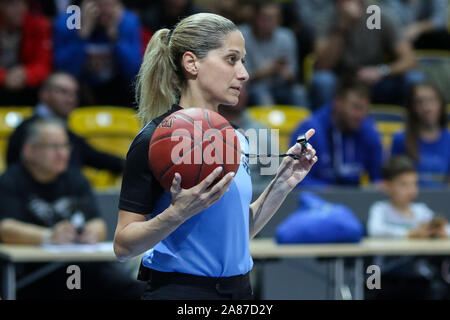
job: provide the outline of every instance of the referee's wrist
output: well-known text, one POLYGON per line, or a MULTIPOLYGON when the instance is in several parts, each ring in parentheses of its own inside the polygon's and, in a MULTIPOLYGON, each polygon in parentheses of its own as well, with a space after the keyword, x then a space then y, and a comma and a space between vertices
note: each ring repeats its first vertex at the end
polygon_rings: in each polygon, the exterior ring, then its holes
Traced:
POLYGON ((182 224, 187 218, 183 216, 183 212, 176 206, 172 203, 166 210, 165 215, 161 216, 161 214, 157 216, 160 216, 160 218, 164 218, 167 222, 175 224, 182 224))
POLYGON ((289 186, 284 180, 285 179, 281 179, 277 176, 275 176, 275 177, 272 181, 273 186, 272 190, 278 191, 277 192, 281 195, 286 195, 294 189, 290 187, 289 186))

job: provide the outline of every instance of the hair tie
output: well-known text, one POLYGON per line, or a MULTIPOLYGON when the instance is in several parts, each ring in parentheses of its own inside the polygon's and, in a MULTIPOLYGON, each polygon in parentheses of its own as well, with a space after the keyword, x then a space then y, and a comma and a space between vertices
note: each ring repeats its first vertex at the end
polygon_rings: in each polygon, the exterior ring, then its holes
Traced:
POLYGON ((170 29, 169 33, 167 35, 167 44, 169 45, 172 35, 173 31, 173 29, 170 29))

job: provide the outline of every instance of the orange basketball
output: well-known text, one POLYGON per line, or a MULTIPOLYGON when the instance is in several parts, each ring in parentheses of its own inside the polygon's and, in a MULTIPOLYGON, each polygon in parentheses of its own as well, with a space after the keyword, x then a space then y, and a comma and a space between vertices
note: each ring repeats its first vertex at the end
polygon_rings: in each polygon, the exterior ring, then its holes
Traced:
POLYGON ((232 171, 236 173, 239 167, 241 151, 239 140, 234 129, 226 119, 214 111, 198 108, 188 108, 172 113, 161 122, 155 130, 149 145, 149 163, 154 176, 166 190, 170 190, 175 173, 178 172, 181 176, 181 188, 190 188, 198 184, 216 168, 222 166, 223 170, 219 178, 232 171))

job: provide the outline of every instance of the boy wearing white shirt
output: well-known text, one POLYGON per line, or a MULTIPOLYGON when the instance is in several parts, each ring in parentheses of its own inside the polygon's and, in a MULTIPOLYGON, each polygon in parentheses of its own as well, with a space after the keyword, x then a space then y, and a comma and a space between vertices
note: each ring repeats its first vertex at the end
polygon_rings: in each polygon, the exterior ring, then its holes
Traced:
POLYGON ((444 218, 434 218, 434 212, 424 203, 417 203, 413 202, 418 194, 418 177, 414 165, 408 158, 401 156, 397 156, 388 160, 384 166, 382 172, 383 180, 382 185, 383 191, 388 195, 389 200, 381 201, 374 203, 370 209, 368 224, 368 235, 375 237, 403 238, 407 237, 418 238, 447 238, 448 234, 448 227, 444 218))
MULTIPOLYGON (((435 216, 433 212, 426 204, 413 202, 418 194, 418 176, 413 163, 409 158, 402 156, 396 156, 388 160, 382 168, 382 189, 390 199, 376 202, 370 208, 367 227, 368 235, 372 237, 397 238, 447 238, 450 230, 445 218, 435 216)), ((379 299, 440 299, 446 297, 448 289, 440 277, 439 267, 440 261, 433 258, 413 257, 406 256, 402 257, 385 257, 379 256, 374 258, 374 263, 380 267, 382 273, 381 284, 381 289, 376 292, 368 292, 368 298, 379 299)))

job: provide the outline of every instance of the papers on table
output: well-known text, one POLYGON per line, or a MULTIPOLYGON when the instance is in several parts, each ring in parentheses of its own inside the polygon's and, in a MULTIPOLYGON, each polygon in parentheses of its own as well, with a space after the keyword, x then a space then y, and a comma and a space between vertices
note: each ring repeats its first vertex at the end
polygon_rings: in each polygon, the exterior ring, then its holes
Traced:
POLYGON ((77 243, 60 245, 50 244, 46 244, 41 247, 48 251, 59 253, 66 252, 88 252, 86 253, 95 252, 113 252, 113 242, 101 242, 94 244, 75 244, 77 243))

